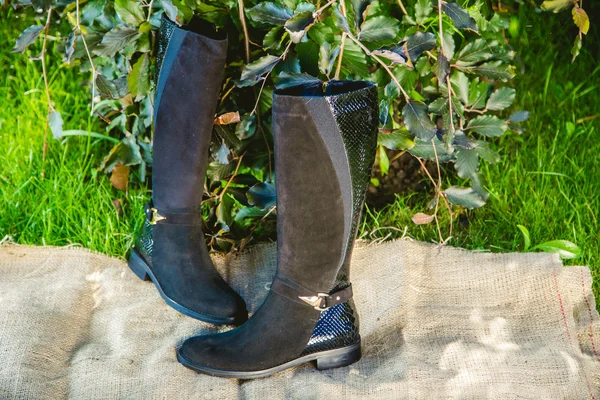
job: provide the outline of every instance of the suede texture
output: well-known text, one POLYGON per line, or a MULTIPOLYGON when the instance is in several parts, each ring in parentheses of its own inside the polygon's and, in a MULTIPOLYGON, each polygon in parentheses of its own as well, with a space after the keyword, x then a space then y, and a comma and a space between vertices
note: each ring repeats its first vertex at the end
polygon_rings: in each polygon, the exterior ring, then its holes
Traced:
POLYGON ((199 34, 176 28, 164 58, 159 79, 155 109, 155 133, 153 147, 153 202, 155 207, 166 212, 198 210, 201 202, 208 158, 208 154, 217 99, 221 85, 226 56, 227 40, 215 40, 199 34))
MULTIPOLYGON (((320 96, 307 96, 295 92, 280 94, 275 93, 273 100, 273 129, 275 141, 275 165, 277 176, 277 234, 278 266, 275 282, 284 281, 285 285, 275 285, 258 311, 242 326, 225 333, 190 338, 179 347, 178 352, 189 364, 229 371, 261 371, 293 360, 304 354, 322 313, 297 298, 297 293, 305 291, 307 296, 330 292, 346 256, 352 215, 352 202, 348 161, 340 134, 328 104, 320 96)), ((349 345, 345 340, 330 341, 342 347, 349 345)), ((357 329, 352 338, 360 341, 357 329)))
MULTIPOLYGON (((345 252, 347 240, 345 225, 345 203, 342 196, 342 188, 335 169, 332 157, 335 153, 327 147, 324 137, 329 134, 339 134, 333 125, 334 132, 320 131, 315 122, 316 117, 308 110, 305 97, 275 95, 274 100, 273 116, 275 145, 275 159, 277 178, 277 203, 278 275, 295 282, 311 290, 313 294, 330 290, 345 252)), ((340 148, 335 149, 343 154, 344 150, 340 140, 340 148)))
MULTIPOLYGON (((200 213, 210 143, 215 110, 226 58, 227 40, 214 39, 185 29, 170 27, 173 31, 163 58, 158 84, 155 108, 155 131, 153 147, 153 206, 165 215, 200 213)), ((216 317, 239 317, 242 321, 247 317, 246 305, 239 295, 231 289, 215 269, 208 252, 202 230, 202 222, 200 218, 169 218, 152 226, 152 256, 144 255, 150 262, 155 281, 169 299, 195 313, 216 317)))
POLYGON ((158 223, 153 228, 153 234, 155 238, 151 268, 165 295, 177 303, 192 311, 213 316, 234 316, 246 311, 246 305, 242 298, 235 293, 215 269, 204 241, 204 236, 200 225, 172 225, 158 223))

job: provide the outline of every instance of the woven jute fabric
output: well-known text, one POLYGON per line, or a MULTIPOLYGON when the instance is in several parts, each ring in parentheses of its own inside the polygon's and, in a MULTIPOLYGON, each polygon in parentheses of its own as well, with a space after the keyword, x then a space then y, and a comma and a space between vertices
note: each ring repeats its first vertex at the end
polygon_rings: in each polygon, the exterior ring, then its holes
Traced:
MULTIPOLYGON (((352 266, 355 299, 361 319, 364 358, 352 366, 319 372, 307 364, 264 379, 245 381, 204 376, 188 370, 176 361, 174 347, 189 335, 226 330, 185 317, 165 305, 152 284, 138 280, 122 261, 79 248, 34 247, 11 245, 0 246, 0 399, 9 399, 385 399, 598 399, 600 386, 600 322, 591 288, 591 276, 587 267, 564 267, 557 256, 546 254, 488 254, 404 240, 379 244, 360 244, 355 251, 352 266)), ((266 295, 275 270, 275 246, 257 246, 240 255, 214 258, 221 272, 255 312, 266 295)))

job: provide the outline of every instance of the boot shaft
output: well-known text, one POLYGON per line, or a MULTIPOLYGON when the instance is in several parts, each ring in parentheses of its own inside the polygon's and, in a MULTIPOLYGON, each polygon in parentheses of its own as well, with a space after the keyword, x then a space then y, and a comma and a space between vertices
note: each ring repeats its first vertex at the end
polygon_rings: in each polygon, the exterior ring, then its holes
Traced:
POLYGON ((367 82, 333 81, 324 88, 320 85, 307 85, 276 91, 273 103, 273 116, 277 181, 278 237, 278 276, 282 276, 316 292, 343 288, 349 284, 349 263, 376 149, 378 119, 376 86, 367 82))
POLYGON ((227 51, 227 40, 224 35, 220 35, 208 24, 195 21, 183 28, 179 27, 167 18, 163 16, 159 41, 157 64, 159 70, 154 108, 153 173, 153 202, 155 207, 163 211, 182 212, 199 210, 202 197, 214 116, 222 80, 227 51))

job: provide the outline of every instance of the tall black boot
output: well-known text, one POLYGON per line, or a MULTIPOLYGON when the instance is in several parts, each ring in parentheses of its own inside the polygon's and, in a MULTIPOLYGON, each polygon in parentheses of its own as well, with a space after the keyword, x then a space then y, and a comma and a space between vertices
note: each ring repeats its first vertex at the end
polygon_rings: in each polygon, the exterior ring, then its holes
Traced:
POLYGON ((147 205, 144 225, 129 258, 129 267, 143 280, 151 279, 167 304, 184 314, 203 321, 218 324, 239 324, 247 319, 246 305, 241 297, 229 287, 216 270, 209 256, 202 229, 203 222, 200 210, 216 103, 221 85, 227 49, 227 39, 205 23, 196 21, 182 29, 164 16, 161 24, 158 60, 159 71, 155 105, 155 130, 153 148, 153 183, 152 204, 147 205))
POLYGON ((357 315, 353 301, 348 271, 353 243, 376 149, 378 104, 376 86, 367 82, 334 81, 324 88, 320 85, 308 85, 276 91, 273 100, 273 112, 277 185, 278 270, 267 298, 250 320, 240 327, 225 333, 194 337, 185 341, 177 350, 178 359, 185 366, 206 374, 230 378, 249 379, 264 377, 296 365, 316 360, 318 369, 346 366, 358 360, 361 354, 357 315))

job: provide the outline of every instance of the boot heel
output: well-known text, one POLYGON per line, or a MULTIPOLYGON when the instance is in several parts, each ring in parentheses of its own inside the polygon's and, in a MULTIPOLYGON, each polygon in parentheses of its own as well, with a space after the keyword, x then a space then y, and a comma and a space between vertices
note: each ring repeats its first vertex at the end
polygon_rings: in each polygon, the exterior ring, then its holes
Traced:
POLYGON ((361 350, 360 343, 340 349, 332 350, 321 356, 316 359, 317 365, 317 369, 320 370, 342 367, 350 365, 358 361, 361 357, 361 350))
POLYGON ((130 255, 128 259, 128 265, 138 278, 145 281, 150 280, 148 273, 146 272, 146 268, 145 263, 141 257, 134 248, 132 249, 130 255))

